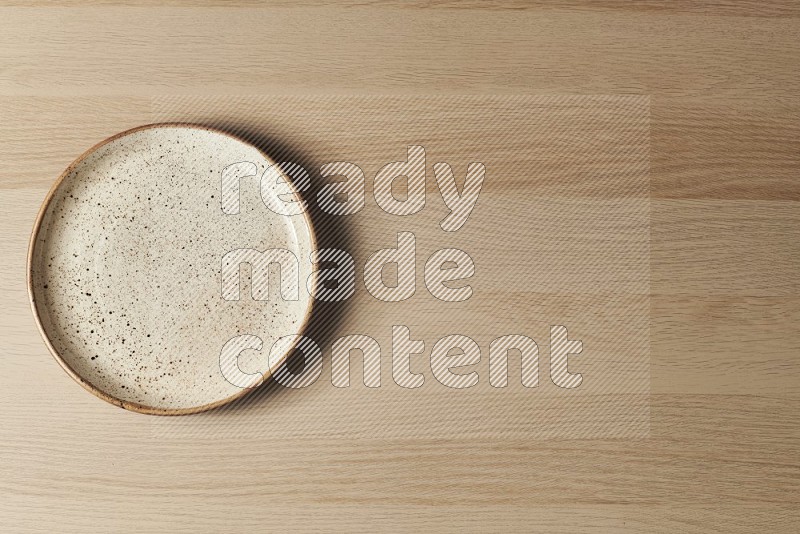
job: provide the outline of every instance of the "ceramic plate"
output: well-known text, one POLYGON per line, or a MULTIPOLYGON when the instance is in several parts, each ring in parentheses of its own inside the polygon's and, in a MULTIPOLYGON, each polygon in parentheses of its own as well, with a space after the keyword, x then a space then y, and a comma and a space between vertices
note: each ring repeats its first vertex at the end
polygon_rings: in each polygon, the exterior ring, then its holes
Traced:
POLYGON ((305 281, 314 276, 307 260, 315 242, 306 213, 290 216, 277 214, 266 206, 287 197, 260 188, 262 174, 274 164, 254 146, 227 134, 203 127, 164 124, 146 126, 118 134, 87 151, 62 174, 47 196, 35 224, 29 252, 28 285, 34 314, 50 351, 69 374, 91 392, 121 407, 147 413, 168 414, 192 413, 225 404, 250 390, 229 380, 221 369, 221 349, 232 339, 250 336, 263 342, 263 348, 239 351, 238 368, 250 377, 261 377, 281 365, 291 344, 283 354, 267 354, 277 339, 301 333, 310 315, 311 302, 305 281), (281 299, 281 284, 270 282, 265 289, 250 284, 250 270, 241 267, 240 285, 226 290, 222 271, 225 254, 239 249, 288 250, 299 259, 299 291, 296 300, 281 299), (222 205, 223 169, 238 162, 251 162, 258 173, 243 173, 238 192, 230 188, 222 205), (265 292, 255 299, 251 292, 265 292))

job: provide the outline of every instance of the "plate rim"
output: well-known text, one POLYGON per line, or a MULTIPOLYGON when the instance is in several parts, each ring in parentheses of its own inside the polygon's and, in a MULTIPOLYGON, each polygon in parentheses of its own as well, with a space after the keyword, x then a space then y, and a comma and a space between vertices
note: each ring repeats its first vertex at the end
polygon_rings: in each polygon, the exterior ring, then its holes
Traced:
MULTIPOLYGON (((70 163, 52 184, 40 206, 32 229, 27 251, 26 270, 26 283, 29 302, 37 328, 50 353, 66 373, 86 390, 106 402, 129 411, 151 415, 187 415, 208 411, 233 402, 244 397, 263 386, 268 381, 266 377, 256 385, 242 390, 230 396, 203 405, 185 408, 160 408, 118 398, 97 387, 74 370, 56 350, 43 326, 36 302, 33 285, 33 270, 34 252, 45 214, 64 180, 74 169, 88 157, 102 147, 120 138, 148 129, 169 128, 190 129, 208 131, 223 135, 254 148, 269 163, 276 165, 275 161, 260 148, 248 140, 219 128, 192 122, 158 122, 143 125, 128 129, 102 140, 86 150, 70 163)), ((270 375, 287 360, 289 355, 297 346, 303 333, 308 330, 310 321, 316 300, 310 295, 303 319, 295 335, 299 337, 288 348, 284 354, 267 371, 270 375)), ((302 214, 306 222, 310 237, 310 247, 312 251, 317 250, 317 238, 308 210, 304 210, 302 214)), ((312 271, 312 285, 316 287, 318 279, 318 271, 312 271)), ((286 180, 293 194, 301 196, 290 180, 286 180)))

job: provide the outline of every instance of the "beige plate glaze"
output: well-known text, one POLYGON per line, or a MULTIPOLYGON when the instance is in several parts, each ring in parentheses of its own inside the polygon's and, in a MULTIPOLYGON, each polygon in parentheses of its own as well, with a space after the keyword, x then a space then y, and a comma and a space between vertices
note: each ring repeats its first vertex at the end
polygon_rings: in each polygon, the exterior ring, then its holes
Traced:
POLYGON ((228 383, 220 369, 220 353, 225 342, 238 335, 250 334, 263 339, 263 350, 243 352, 238 363, 244 373, 272 371, 284 361, 286 353, 268 358, 269 349, 277 338, 302 332, 309 318, 312 303, 304 283, 312 273, 306 260, 316 244, 307 215, 282 217, 267 209, 260 196, 259 178, 271 161, 252 145, 222 132, 193 125, 157 124, 129 130, 104 141, 87 151, 62 174, 46 197, 34 227, 28 258, 28 288, 35 318, 51 353, 70 375, 92 393, 123 408, 151 414, 183 414, 203 411, 231 401, 250 391, 228 383), (221 264, 224 253, 240 248, 292 250, 301 261, 299 301, 280 300, 277 287, 270 287, 269 300, 252 300, 247 277, 243 277, 241 300, 227 301, 221 297, 221 264), (226 165, 247 160, 256 164, 260 175, 241 180, 239 215, 224 215, 220 205, 221 171, 226 165))

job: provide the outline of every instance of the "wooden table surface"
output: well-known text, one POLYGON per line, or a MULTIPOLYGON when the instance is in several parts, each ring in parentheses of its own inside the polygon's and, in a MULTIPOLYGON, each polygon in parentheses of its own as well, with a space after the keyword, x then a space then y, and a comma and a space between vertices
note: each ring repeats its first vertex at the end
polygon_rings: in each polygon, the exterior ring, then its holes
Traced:
MULTIPOLYGON (((789 0, 584 2, 576 0, 480 2, 199 2, 193 7, 158 1, 69 0, 57 8, 42 0, 0 1, 0 296, 5 305, 0 326, 0 531, 80 532, 300 530, 381 530, 597 532, 798 532, 800 525, 800 4, 789 0), (186 120, 218 126, 251 138, 268 150, 313 166, 339 157, 360 164, 369 177, 416 142, 462 175, 472 158, 485 158, 488 179, 473 219, 451 237, 440 230, 441 198, 409 221, 424 259, 439 245, 468 249, 478 266, 470 306, 447 307, 425 293, 391 307, 381 306, 359 289, 346 311, 316 318, 316 329, 328 338, 359 332, 387 342, 392 324, 408 324, 429 350, 437 338, 450 333, 473 334, 485 350, 490 334, 523 333, 540 340, 549 321, 562 319, 578 333, 596 327, 616 340, 632 335, 646 342, 635 363, 650 371, 620 409, 639 408, 636 428, 609 421, 582 422, 593 431, 537 426, 544 406, 590 412, 602 394, 565 407, 551 383, 533 391, 509 386, 506 397, 488 387, 485 365, 474 393, 438 390, 428 367, 425 387, 407 396, 399 386, 339 390, 324 380, 309 389, 258 392, 246 405, 184 418, 161 418, 126 412, 94 398, 69 379, 48 353, 31 316, 25 284, 26 250, 36 211, 54 179, 83 150, 119 131, 156 120, 186 120), (595 153, 557 142, 540 121, 505 129, 496 117, 551 115, 562 104, 577 112, 566 120, 561 140, 579 139, 591 124, 618 133, 620 105, 639 119, 634 146, 650 163, 634 180, 595 153), (608 265, 629 277, 622 286, 598 273, 601 288, 591 287, 550 246, 559 239, 548 213, 559 201, 585 230, 585 253, 609 262, 592 244, 608 239, 619 251, 635 242, 643 247, 633 262, 608 265), (606 203, 616 199, 644 218, 621 237, 608 226, 606 203), (492 263, 504 246, 514 248, 518 279, 492 263), (545 283, 530 266, 536 260, 548 277, 545 283), (599 176, 599 188, 579 180, 599 176), (601 293, 615 304, 597 307, 601 293)), ((363 262, 371 252, 391 244, 399 224, 378 210, 368 193, 368 208, 325 234, 363 262)), ((586 340, 584 370, 605 349, 586 340)))

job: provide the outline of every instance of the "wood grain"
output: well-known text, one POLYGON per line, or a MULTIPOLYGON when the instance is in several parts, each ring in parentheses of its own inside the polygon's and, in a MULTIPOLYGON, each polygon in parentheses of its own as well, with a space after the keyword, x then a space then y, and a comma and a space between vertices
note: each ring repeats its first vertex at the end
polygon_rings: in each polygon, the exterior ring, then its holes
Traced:
MULTIPOLYGON (((395 3, 308 1, 299 3, 199 2, 193 7, 160 2, 71 1, 66 8, 34 0, 0 2, 0 53, 0 296, 5 305, 0 326, 0 522, 6 531, 230 531, 251 529, 614 532, 796 532, 800 526, 800 328, 800 141, 800 13, 796 2, 579 2, 427 2, 395 3), (253 129, 315 162, 332 154, 368 159, 366 166, 387 162, 405 145, 382 138, 363 148, 367 130, 315 135, 310 125, 266 106, 253 119, 243 95, 319 99, 317 113, 332 112, 323 97, 387 96, 449 103, 465 96, 555 95, 648 95, 650 104, 650 190, 620 192, 649 202, 650 260, 647 297, 650 321, 649 435, 639 439, 540 439, 524 433, 467 435, 434 430, 410 413, 407 433, 369 435, 381 412, 368 408, 363 389, 336 396, 319 387, 296 396, 276 395, 244 409, 216 412, 194 422, 153 419, 105 405, 70 381, 47 353, 30 316, 25 289, 25 250, 35 214, 52 180, 83 150, 109 135, 169 114, 253 129), (191 108, 185 95, 207 95, 226 104, 216 109, 191 108), (259 433, 236 426, 257 420, 259 433)), ((475 117, 441 111, 441 131, 412 120, 402 125, 408 133, 426 132, 460 164, 486 132, 475 117), (472 132, 452 139, 447 131, 472 132)), ((486 302, 505 302, 511 311, 480 305, 458 312, 464 324, 513 325, 513 309, 533 310, 518 293, 485 277, 486 302)), ((386 241, 385 218, 369 210, 350 227, 349 247, 361 256, 386 241)), ((487 190, 487 205, 538 195, 547 184, 508 173, 487 190)), ((368 303, 339 319, 335 332, 386 326, 368 303)), ((462 234, 464 247, 479 256, 501 227, 489 212, 480 213, 485 230, 462 234)), ((426 338, 428 345, 446 324, 429 300, 419 299, 397 313, 430 317, 426 338)), ((431 207, 419 222, 420 239, 436 240, 430 228, 442 215, 431 207)), ((572 302, 580 304, 589 290, 567 278, 572 302)), ((394 115, 378 107, 373 112, 382 133, 394 115)))

